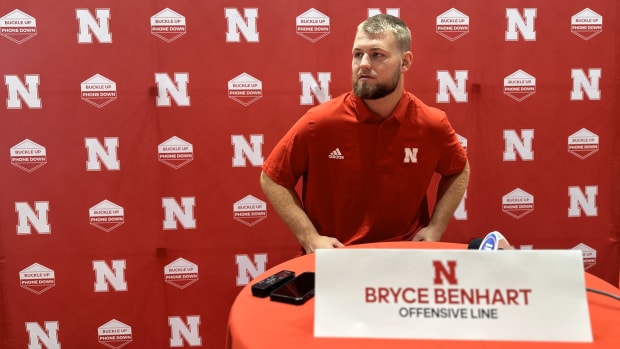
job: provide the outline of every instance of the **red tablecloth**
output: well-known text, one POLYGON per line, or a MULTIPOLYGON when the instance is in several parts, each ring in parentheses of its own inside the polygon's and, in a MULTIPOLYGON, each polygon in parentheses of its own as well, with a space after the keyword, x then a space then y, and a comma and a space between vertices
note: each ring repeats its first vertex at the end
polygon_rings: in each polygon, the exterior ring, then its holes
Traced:
MULTIPOLYGON (((271 301, 267 298, 259 298, 251 296, 251 284, 283 269, 292 270, 298 274, 305 271, 314 271, 315 254, 298 257, 271 268, 242 289, 232 306, 229 317, 226 349, 275 349, 280 348, 311 349, 344 349, 348 348, 363 349, 391 348, 476 349, 486 348, 501 349, 550 349, 595 348, 616 349, 620 348, 620 302, 605 296, 589 292, 587 293, 594 343, 517 342, 499 341, 461 341, 381 339, 337 338, 314 338, 313 333, 314 311, 314 298, 300 307, 271 301)), ((395 242, 360 245, 348 248, 384 248, 465 249, 466 245, 460 244, 421 242, 395 242)), ((620 296, 620 289, 586 272, 586 287, 601 290, 620 296)))

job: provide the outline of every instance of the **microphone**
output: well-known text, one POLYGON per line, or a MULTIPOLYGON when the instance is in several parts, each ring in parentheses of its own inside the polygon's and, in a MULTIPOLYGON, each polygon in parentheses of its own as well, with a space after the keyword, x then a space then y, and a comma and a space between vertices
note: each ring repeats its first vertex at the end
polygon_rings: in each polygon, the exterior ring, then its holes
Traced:
POLYGON ((501 233, 497 231, 493 231, 485 236, 484 238, 475 238, 470 241, 468 245, 468 249, 478 250, 485 251, 491 251, 509 249, 514 249, 507 240, 501 233))
POLYGON ((483 238, 474 238, 469 242, 468 247, 467 249, 472 250, 478 250, 482 244, 483 238))

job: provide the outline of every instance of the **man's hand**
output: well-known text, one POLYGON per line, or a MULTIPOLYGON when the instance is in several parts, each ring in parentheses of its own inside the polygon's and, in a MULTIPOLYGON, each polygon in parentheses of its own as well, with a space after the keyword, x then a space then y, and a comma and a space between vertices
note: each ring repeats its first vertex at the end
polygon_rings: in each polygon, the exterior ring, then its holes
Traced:
POLYGON ((462 199, 467 187, 469 180, 469 163, 466 161, 463 171, 457 174, 441 178, 438 184, 437 191, 437 201, 434 208, 431 219, 428 225, 419 230, 412 239, 412 241, 422 241, 439 242, 458 205, 462 199))
POLYGON ((316 249, 323 248, 330 248, 345 247, 338 239, 331 237, 320 235, 307 242, 301 242, 306 254, 315 253, 316 249))
POLYGON ((423 241, 436 242, 440 241, 443 231, 442 231, 432 228, 428 226, 422 228, 416 233, 412 239, 412 241, 423 241))

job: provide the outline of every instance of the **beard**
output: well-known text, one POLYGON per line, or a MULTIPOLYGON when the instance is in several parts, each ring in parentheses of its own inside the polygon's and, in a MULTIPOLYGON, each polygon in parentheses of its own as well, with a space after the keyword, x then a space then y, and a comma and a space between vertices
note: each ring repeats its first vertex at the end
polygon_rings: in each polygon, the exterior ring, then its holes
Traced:
POLYGON ((399 82, 400 78, 400 70, 396 69, 394 73, 391 80, 386 82, 377 82, 375 85, 365 81, 362 81, 353 79, 353 90, 355 95, 360 98, 365 99, 379 99, 384 97, 390 94, 395 91, 399 82))

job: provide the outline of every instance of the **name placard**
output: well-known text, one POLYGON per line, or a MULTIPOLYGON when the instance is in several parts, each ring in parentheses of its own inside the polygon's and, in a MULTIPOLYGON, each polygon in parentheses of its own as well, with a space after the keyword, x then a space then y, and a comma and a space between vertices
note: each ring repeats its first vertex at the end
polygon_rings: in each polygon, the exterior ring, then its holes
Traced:
POLYGON ((574 250, 511 250, 492 252, 471 250, 361 249, 320 249, 316 251, 315 312, 314 333, 316 337, 391 338, 410 339, 495 340, 526 341, 592 342, 592 338, 581 252, 574 250))

